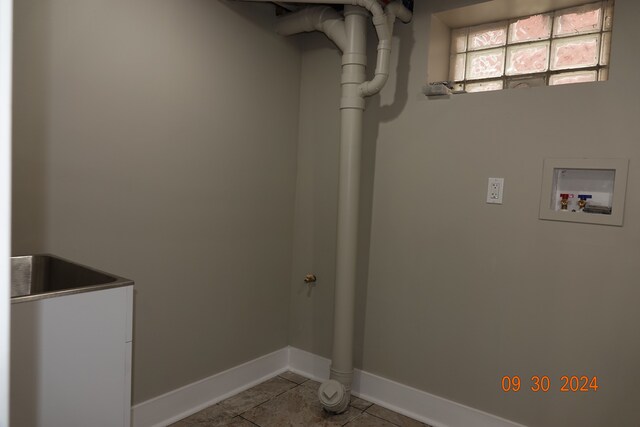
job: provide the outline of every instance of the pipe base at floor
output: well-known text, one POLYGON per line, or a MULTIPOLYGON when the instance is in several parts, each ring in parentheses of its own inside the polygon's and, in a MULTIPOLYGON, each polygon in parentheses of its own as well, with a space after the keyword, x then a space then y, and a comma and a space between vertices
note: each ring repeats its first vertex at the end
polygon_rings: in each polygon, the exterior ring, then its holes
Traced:
POLYGON ((336 380, 331 379, 322 383, 318 391, 319 399, 324 409, 335 414, 339 414, 347 410, 350 400, 350 391, 346 390, 345 386, 336 380))

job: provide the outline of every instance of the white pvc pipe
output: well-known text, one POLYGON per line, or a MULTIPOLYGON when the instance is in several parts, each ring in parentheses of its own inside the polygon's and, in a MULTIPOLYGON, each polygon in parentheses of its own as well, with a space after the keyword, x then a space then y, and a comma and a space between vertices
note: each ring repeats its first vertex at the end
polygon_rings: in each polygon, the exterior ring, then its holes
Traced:
POLYGON ((383 88, 387 81, 389 76, 391 44, 391 40, 390 38, 386 40, 380 40, 377 49, 378 53, 375 74, 372 80, 362 83, 359 88, 360 94, 364 97, 372 96, 377 93, 383 88))
POLYGON ((388 80, 390 64, 391 38, 396 17, 407 23, 411 18, 411 13, 398 0, 388 5, 385 12, 376 0, 303 0, 296 3, 344 4, 344 24, 332 8, 324 7, 308 8, 283 17, 277 25, 278 34, 287 35, 316 30, 324 32, 342 51, 342 77, 340 167, 337 235, 333 349, 330 379, 321 384, 318 394, 324 408, 332 412, 340 413, 348 409, 353 375, 353 345, 358 229, 358 221, 363 113, 365 109, 365 98, 379 92, 388 80), (371 12, 379 41, 375 75, 371 81, 366 81, 366 26, 368 14, 364 9, 371 12))
POLYGON ((345 21, 348 45, 343 54, 342 78, 341 126, 339 191, 338 208, 335 292, 334 297, 334 319, 332 361, 330 372, 330 380, 322 384, 319 390, 320 401, 326 409, 339 413, 347 409, 350 399, 351 386, 353 377, 353 344, 358 228, 362 133, 362 118, 366 103, 360 92, 360 85, 365 81, 366 54, 366 30, 367 14, 363 9, 352 6, 345 6, 345 21), (336 394, 327 394, 327 390, 336 394))
MULTIPOLYGON (((396 17, 407 23, 411 18, 412 14, 397 0, 386 6, 387 14, 378 1, 379 0, 303 0, 295 3, 324 4, 344 4, 346 9, 347 5, 359 6, 365 8, 373 15, 373 22, 375 26, 379 41, 377 63, 374 78, 370 81, 361 83, 359 90, 362 97, 367 97, 378 93, 387 82, 389 73, 391 41, 393 25, 396 17)), ((271 0, 248 0, 256 2, 266 2, 271 0)), ((329 33, 326 34, 338 45, 329 33)), ((297 32, 308 31, 312 31, 304 29, 297 32)))
POLYGON ((387 81, 389 76, 390 62, 391 44, 395 19, 397 18, 406 23, 410 21, 412 17, 412 13, 402 5, 401 1, 394 1, 386 6, 384 18, 374 16, 373 20, 375 25, 379 40, 377 51, 378 53, 375 73, 374 78, 370 81, 363 83, 360 88, 360 93, 365 97, 373 95, 377 93, 383 88, 387 81))
MULTIPOLYGON (((366 9, 371 11, 370 7, 376 7, 380 8, 380 12, 382 12, 382 8, 377 0, 299 0, 279 0, 278 3, 287 3, 310 4, 328 4, 351 5, 365 7, 366 9)), ((243 1, 260 2, 266 2, 273 3, 273 0, 245 0, 243 1)))
POLYGON ((303 32, 320 31, 336 44, 341 51, 344 51, 346 47, 346 38, 345 25, 341 15, 331 7, 325 6, 323 7, 311 7, 286 15, 278 20, 276 27, 276 32, 281 35, 287 36, 303 32))
POLYGON ((407 9, 400 1, 395 1, 390 3, 385 7, 385 11, 388 16, 393 16, 393 21, 396 18, 405 23, 411 22, 412 16, 412 12, 407 9))
POLYGON ((361 9, 351 6, 345 6, 345 19, 348 46, 343 55, 341 117, 341 137, 336 272, 332 361, 329 380, 322 383, 318 394, 323 407, 330 411, 340 413, 347 409, 349 404, 353 374, 353 344, 357 254, 362 132, 362 118, 365 107, 364 97, 377 93, 384 85, 388 79, 392 29, 395 13, 373 19, 379 36, 378 54, 376 75, 372 81, 365 83, 366 51, 366 16, 361 9))

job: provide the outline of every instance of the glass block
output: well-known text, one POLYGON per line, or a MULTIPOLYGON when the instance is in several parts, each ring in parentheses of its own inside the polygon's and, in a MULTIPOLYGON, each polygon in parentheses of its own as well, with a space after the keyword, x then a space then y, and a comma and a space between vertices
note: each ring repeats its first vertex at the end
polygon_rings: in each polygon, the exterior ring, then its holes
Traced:
POLYGON ((600 31, 602 24, 602 2, 590 4, 574 8, 567 9, 557 12, 554 21, 554 36, 567 36, 600 31))
POLYGON ((464 28, 451 31, 451 53, 459 53, 467 51, 467 42, 468 28, 464 28))
POLYGON ((539 77, 518 78, 514 78, 509 80, 506 87, 510 89, 515 88, 525 88, 546 86, 546 80, 545 76, 537 76, 539 77))
POLYGON ((475 92, 483 92, 490 91, 499 90, 503 89, 503 80, 494 80, 492 81, 487 81, 475 83, 470 83, 466 84, 465 88, 466 92, 472 93, 475 92))
POLYGON ((592 82, 597 81, 597 72, 594 70, 587 71, 582 71, 565 73, 555 74, 550 77, 549 81, 549 85, 557 85, 579 83, 588 82, 592 82))
POLYGON ((468 55, 466 67, 466 79, 481 79, 485 78, 498 77, 502 75, 504 71, 504 48, 500 48, 490 50, 471 52, 468 55))
POLYGON ((600 58, 600 65, 609 65, 610 58, 611 36, 611 32, 607 32, 602 34, 602 38, 600 58))
POLYGON ((492 23, 469 28, 468 45, 468 50, 472 50, 485 49, 497 46, 502 46, 506 44, 507 36, 507 22, 502 22, 498 23, 492 23))
POLYGON ((546 39, 550 38, 551 28, 551 14, 545 14, 543 15, 536 15, 526 18, 519 19, 512 22, 509 27, 509 43, 516 43, 546 39))
POLYGON ((599 60, 600 34, 591 35, 553 40, 551 48, 551 70, 557 70, 577 68, 593 66, 597 65, 599 60))
POLYGON ((508 46, 507 51, 506 70, 505 74, 509 75, 528 74, 543 72, 547 71, 548 67, 549 48, 550 42, 546 41, 544 42, 522 45, 508 46))
POLYGON ((613 18, 613 0, 609 0, 605 2, 604 10, 603 23, 603 30, 606 31, 610 31, 612 30, 613 18))
POLYGON ((466 54, 455 54, 451 56, 450 69, 450 80, 457 81, 461 81, 465 79, 465 70, 466 54))

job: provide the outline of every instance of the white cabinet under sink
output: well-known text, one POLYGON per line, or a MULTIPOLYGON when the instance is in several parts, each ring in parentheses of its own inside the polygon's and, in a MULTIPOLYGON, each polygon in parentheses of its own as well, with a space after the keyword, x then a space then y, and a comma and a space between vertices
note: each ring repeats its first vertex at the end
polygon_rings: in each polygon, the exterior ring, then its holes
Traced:
POLYGON ((10 409, 11 427, 129 427, 131 407, 131 376, 133 285, 118 287, 11 304, 11 380, 10 409))

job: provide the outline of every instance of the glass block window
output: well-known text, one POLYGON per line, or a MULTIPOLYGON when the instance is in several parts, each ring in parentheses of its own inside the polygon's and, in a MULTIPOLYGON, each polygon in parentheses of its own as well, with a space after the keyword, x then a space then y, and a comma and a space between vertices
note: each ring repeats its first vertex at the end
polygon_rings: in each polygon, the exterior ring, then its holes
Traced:
POLYGON ((500 89, 590 82, 608 80, 613 8, 613 0, 606 0, 566 9, 493 23, 451 30, 451 41, 450 79, 456 84, 456 89, 468 92, 490 91, 500 89))

